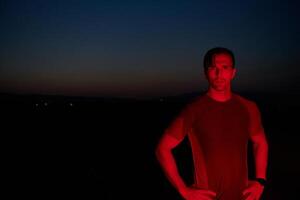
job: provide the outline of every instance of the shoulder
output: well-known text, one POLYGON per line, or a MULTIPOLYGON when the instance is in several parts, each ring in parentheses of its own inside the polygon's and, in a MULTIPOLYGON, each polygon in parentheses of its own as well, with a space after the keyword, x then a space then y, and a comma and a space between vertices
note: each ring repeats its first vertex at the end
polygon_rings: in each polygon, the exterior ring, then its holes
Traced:
POLYGON ((194 97, 188 100, 186 104, 183 106, 182 111, 184 113, 194 113, 198 111, 199 109, 199 108, 203 107, 203 105, 207 104, 205 103, 207 100, 205 96, 205 94, 201 94, 199 95, 194 97))
POLYGON ((258 107, 255 101, 249 99, 241 96, 242 95, 234 94, 235 98, 245 107, 250 114, 251 115, 255 115, 259 113, 260 112, 258 107))
POLYGON ((244 97, 238 94, 235 93, 233 94, 235 99, 248 108, 251 108, 256 107, 256 103, 254 101, 244 97))
POLYGON ((195 109, 201 107, 201 106, 206 104, 207 102, 207 96, 205 94, 201 94, 193 98, 188 102, 187 107, 191 109, 195 109))

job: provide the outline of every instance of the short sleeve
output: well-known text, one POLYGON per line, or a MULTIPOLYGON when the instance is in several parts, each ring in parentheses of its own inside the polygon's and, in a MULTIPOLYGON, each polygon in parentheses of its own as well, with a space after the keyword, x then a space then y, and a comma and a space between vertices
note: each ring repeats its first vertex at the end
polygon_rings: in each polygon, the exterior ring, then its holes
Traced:
POLYGON ((249 133, 250 135, 254 135, 258 133, 263 130, 262 122, 261 119, 261 115, 259 110, 256 104, 257 103, 251 102, 249 106, 250 117, 249 124, 249 133))
POLYGON ((179 115, 174 118, 169 125, 166 130, 165 133, 169 134, 179 140, 181 140, 185 137, 192 127, 193 121, 193 110, 191 106, 192 105, 187 105, 180 111, 179 115))

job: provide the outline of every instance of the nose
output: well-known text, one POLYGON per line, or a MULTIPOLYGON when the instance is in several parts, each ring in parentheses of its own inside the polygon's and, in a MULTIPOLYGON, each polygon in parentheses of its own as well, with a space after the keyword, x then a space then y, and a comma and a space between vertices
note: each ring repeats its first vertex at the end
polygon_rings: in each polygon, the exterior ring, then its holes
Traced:
POLYGON ((218 68, 217 67, 215 72, 216 76, 220 76, 222 71, 220 71, 222 70, 218 68))

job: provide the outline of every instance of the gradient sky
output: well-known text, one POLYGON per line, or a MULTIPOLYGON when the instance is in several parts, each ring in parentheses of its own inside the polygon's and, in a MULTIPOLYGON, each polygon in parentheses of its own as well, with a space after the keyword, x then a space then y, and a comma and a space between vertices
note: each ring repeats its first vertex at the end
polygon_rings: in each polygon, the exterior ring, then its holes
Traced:
POLYGON ((238 90, 246 90, 275 91, 282 90, 299 91, 299 74, 298 64, 300 60, 298 55, 300 42, 299 35, 300 31, 299 24, 299 3, 295 1, 252 1, 248 0, 238 1, 190 1, 186 0, 178 1, 174 0, 170 1, 150 1, 78 0, 63 1, 59 0, 19 0, 0 0, 0 92, 76 95, 124 96, 128 97, 166 95, 174 95, 207 89, 207 85, 203 74, 202 59, 207 50, 216 46, 222 46, 232 49, 236 55, 237 69, 237 76, 233 83, 233 89, 238 90))

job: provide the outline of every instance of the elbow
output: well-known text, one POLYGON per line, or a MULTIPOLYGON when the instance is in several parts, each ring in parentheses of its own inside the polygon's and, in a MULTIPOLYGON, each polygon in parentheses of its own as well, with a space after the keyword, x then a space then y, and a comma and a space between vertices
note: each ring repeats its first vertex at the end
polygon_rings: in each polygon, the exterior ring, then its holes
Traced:
POLYGON ((265 138, 263 139, 262 139, 258 141, 257 140, 254 144, 255 149, 260 149, 261 150, 268 151, 269 146, 268 142, 265 138))
POLYGON ((158 160, 162 160, 166 157, 169 157, 172 153, 172 149, 176 147, 179 143, 180 142, 176 140, 166 134, 166 135, 163 136, 158 143, 155 149, 155 153, 156 157, 158 160))
POLYGON ((158 144, 155 149, 155 155, 157 159, 157 160, 161 160, 160 159, 162 156, 164 150, 163 149, 162 145, 160 144, 158 144))
POLYGON ((261 145, 264 149, 268 150, 269 146, 268 142, 265 136, 263 141, 262 139, 261 145))
POLYGON ((164 145, 161 143, 159 143, 156 148, 155 151, 155 155, 157 160, 159 161, 164 160, 164 159, 166 155, 167 154, 171 152, 171 148, 170 150, 166 145, 164 145))

